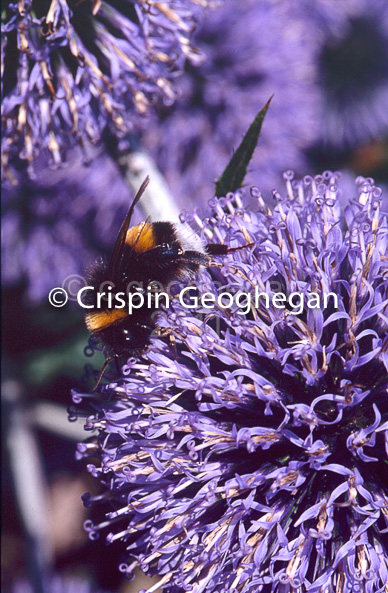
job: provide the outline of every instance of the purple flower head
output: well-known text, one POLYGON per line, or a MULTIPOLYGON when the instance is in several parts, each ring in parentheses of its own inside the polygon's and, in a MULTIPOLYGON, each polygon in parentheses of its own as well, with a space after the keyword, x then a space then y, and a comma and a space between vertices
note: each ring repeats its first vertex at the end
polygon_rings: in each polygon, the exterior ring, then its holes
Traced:
POLYGON ((132 128, 137 116, 145 114, 156 95, 162 95, 165 101, 170 102, 175 98, 171 79, 181 70, 186 57, 196 62, 199 54, 190 44, 189 38, 203 10, 200 3, 190 0, 175 0, 169 3, 146 0, 116 2, 84 0, 80 2, 73 0, 20 0, 9 3, 5 9, 2 27, 3 99, 2 113, 3 123, 3 163, 6 169, 10 157, 15 153, 30 163, 41 150, 48 150, 54 163, 60 163, 65 148, 71 139, 76 139, 81 145, 87 140, 96 142, 107 123, 120 133, 132 128))
POLYGON ((203 220, 195 213, 185 219, 198 224, 204 241, 224 242, 231 247, 254 244, 217 260, 219 265, 201 273, 196 280, 198 294, 211 293, 215 301, 212 308, 187 309, 176 297, 158 318, 159 325, 173 332, 175 345, 156 336, 142 358, 130 358, 122 369, 123 375, 97 393, 74 393, 80 414, 87 414, 87 428, 98 430, 97 435, 79 446, 79 457, 90 459, 89 469, 104 485, 99 497, 84 496, 86 505, 109 504, 110 510, 101 523, 86 523, 92 539, 104 532, 108 542, 122 541, 124 557, 120 570, 130 576, 136 567, 159 576, 158 586, 167 592, 226 593, 383 592, 388 576, 386 537, 388 527, 387 442, 388 416, 388 237, 387 202, 371 179, 360 178, 343 213, 340 207, 340 175, 327 171, 322 175, 295 180, 291 171, 284 174, 286 189, 273 194, 275 207, 268 209, 257 187, 249 190, 258 207, 254 210, 245 209, 243 191, 210 201, 210 215, 203 220))
POLYGON ((183 207, 206 200, 211 185, 226 165, 259 107, 273 94, 273 99, 251 167, 247 182, 258 184, 263 192, 278 187, 281 180, 279 172, 289 167, 299 171, 307 170, 306 155, 310 149, 330 144, 342 149, 345 144, 359 146, 371 139, 384 137, 388 128, 388 70, 388 4, 384 1, 353 0, 338 2, 331 0, 276 2, 269 0, 229 0, 219 9, 210 13, 196 34, 195 41, 206 57, 199 68, 190 66, 178 83, 181 95, 172 108, 161 108, 159 123, 145 130, 144 141, 183 207))

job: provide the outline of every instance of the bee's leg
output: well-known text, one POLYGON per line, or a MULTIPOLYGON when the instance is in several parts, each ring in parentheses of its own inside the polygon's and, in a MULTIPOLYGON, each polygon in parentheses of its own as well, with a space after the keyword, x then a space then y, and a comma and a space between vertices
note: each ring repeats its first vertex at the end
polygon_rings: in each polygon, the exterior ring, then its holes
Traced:
POLYGON ((169 328, 159 327, 158 330, 159 335, 162 336, 170 336, 175 334, 175 335, 179 336, 182 340, 182 342, 185 338, 184 334, 183 334, 176 329, 174 328, 169 328))
POLYGON ((171 346, 172 346, 174 354, 174 359, 177 360, 178 356, 176 341, 175 337, 176 335, 180 337, 183 342, 184 340, 184 335, 175 329, 169 328, 159 328, 158 331, 160 336, 167 336, 169 340, 171 346))
POLYGON ((93 388, 92 387, 92 391, 95 391, 97 388, 109 363, 112 362, 113 359, 116 359, 116 363, 118 364, 118 358, 117 356, 113 356, 106 359, 101 369, 97 378, 97 380, 93 388))
POLYGON ((173 350, 174 356, 174 360, 176 361, 178 357, 178 354, 176 345, 176 341, 174 333, 174 330, 172 330, 165 333, 165 334, 168 338, 170 344, 173 350))

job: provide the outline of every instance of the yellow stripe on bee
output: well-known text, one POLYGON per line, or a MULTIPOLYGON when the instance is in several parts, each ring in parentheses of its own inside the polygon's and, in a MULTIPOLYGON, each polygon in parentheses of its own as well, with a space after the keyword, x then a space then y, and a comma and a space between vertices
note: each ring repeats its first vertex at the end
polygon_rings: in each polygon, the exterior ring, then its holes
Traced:
POLYGON ((114 309, 110 310, 106 310, 86 314, 85 318, 87 329, 90 331, 99 331, 111 325, 117 321, 124 318, 128 316, 128 311, 124 309, 114 309))
POLYGON ((136 253, 144 253, 155 247, 156 247, 156 240, 154 232, 153 225, 149 223, 144 222, 131 228, 127 232, 125 242, 127 245, 131 246, 136 253))

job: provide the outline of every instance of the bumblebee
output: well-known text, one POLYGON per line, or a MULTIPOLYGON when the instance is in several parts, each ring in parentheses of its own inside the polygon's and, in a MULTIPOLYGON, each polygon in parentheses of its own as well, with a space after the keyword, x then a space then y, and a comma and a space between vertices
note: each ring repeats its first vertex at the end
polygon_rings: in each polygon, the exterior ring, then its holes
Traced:
POLYGON ((203 267, 209 267, 212 263, 212 256, 225 254, 248 246, 228 249, 226 245, 218 244, 204 245, 188 224, 177 224, 169 222, 152 222, 148 219, 136 226, 130 227, 131 219, 136 205, 143 194, 149 182, 148 175, 137 193, 120 228, 109 262, 100 261, 95 264, 88 275, 88 283, 90 290, 85 300, 89 310, 86 316, 86 325, 89 331, 96 336, 103 347, 106 355, 106 361, 100 373, 94 390, 98 385, 107 365, 115 358, 140 352, 146 348, 156 327, 155 319, 157 311, 156 307, 150 304, 136 308, 130 313, 126 307, 119 308, 112 306, 112 298, 97 302, 97 297, 102 288, 108 288, 112 297, 130 292, 132 298, 140 297, 145 290, 155 285, 165 286, 174 281, 186 281, 203 267))

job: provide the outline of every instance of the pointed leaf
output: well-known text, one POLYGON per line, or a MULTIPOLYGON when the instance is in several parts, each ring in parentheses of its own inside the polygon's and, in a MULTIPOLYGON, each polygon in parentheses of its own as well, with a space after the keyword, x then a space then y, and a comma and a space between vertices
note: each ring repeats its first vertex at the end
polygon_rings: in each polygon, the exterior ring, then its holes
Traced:
POLYGON ((252 157, 260 135, 263 122, 271 101, 272 96, 263 108, 259 112, 250 126, 238 148, 234 153, 229 163, 220 177, 216 182, 216 197, 226 196, 227 193, 235 191, 241 187, 247 171, 247 168, 252 157))

